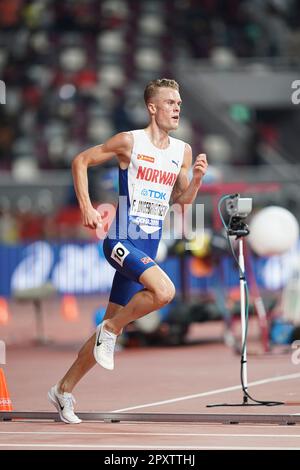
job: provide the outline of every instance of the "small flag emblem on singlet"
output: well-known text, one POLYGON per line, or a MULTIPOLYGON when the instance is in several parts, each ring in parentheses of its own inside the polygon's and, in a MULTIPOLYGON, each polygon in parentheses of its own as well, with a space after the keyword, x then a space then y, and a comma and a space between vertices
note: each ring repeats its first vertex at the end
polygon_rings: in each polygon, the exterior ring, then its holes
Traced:
POLYGON ((137 160, 141 160, 146 161, 152 163, 156 162, 154 157, 141 154, 138 154, 137 159, 137 160))

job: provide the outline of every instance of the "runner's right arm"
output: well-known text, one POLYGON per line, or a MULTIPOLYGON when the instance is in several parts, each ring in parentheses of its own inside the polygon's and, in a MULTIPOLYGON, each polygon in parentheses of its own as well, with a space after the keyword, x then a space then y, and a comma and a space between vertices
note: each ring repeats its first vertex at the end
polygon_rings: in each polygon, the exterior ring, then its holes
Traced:
POLYGON ((117 157, 120 167, 124 169, 129 165, 131 152, 133 141, 132 133, 122 132, 112 137, 103 144, 92 147, 82 152, 75 157, 72 163, 72 171, 75 190, 82 214, 83 225, 90 228, 95 229, 101 222, 101 217, 97 210, 92 205, 88 191, 88 180, 87 171, 88 167, 104 164, 115 156, 117 157))

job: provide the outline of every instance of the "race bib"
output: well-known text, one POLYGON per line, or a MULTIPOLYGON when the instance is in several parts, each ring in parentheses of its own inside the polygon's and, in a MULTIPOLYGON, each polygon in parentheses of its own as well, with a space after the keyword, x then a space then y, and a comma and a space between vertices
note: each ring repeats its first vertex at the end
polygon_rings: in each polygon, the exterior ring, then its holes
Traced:
POLYGON ((155 185, 148 185, 144 184, 140 185, 135 185, 132 194, 131 201, 130 216, 136 216, 156 220, 164 220, 165 217, 169 208, 169 202, 171 194, 171 191, 167 189, 155 189, 155 185))

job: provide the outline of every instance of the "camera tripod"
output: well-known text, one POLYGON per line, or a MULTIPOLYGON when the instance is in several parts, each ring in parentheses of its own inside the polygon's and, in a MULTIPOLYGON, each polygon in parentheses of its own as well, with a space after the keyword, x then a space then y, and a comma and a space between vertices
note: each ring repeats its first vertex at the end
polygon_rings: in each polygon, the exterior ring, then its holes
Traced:
MULTIPOLYGON (((240 296, 240 311, 242 335, 241 344, 241 383, 243 395, 242 403, 237 403, 231 404, 227 403, 213 404, 207 405, 207 407, 230 406, 273 406, 285 404, 283 402, 275 401, 265 401, 257 400, 251 397, 248 392, 247 361, 247 342, 248 320, 248 289, 245 271, 244 244, 244 238, 250 233, 248 225, 244 222, 245 216, 240 216, 232 213, 228 225, 226 225, 220 211, 221 218, 226 231, 226 232, 231 251, 239 270, 240 296), (235 236, 238 243, 239 252, 237 257, 231 245, 230 236, 235 236), (250 399, 253 403, 248 403, 250 399)), ((220 200, 219 209, 223 200, 233 198, 232 196, 225 196, 220 200)), ((234 196, 238 199, 239 195, 234 196)))

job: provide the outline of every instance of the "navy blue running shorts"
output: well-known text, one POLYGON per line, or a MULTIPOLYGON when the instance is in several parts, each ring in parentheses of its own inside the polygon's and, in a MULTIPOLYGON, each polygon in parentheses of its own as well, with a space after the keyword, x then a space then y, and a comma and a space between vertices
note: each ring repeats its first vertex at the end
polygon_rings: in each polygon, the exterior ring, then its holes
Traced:
MULTIPOLYGON (((152 257, 134 245, 133 242, 127 239, 123 240, 118 239, 114 240, 106 238, 103 243, 103 251, 106 259, 116 271, 113 281, 109 301, 123 306, 127 304, 134 294, 143 289, 143 285, 138 281, 142 273, 149 268, 156 265, 156 264, 152 257)), ((155 258, 156 250, 155 248, 153 255, 155 258)))

